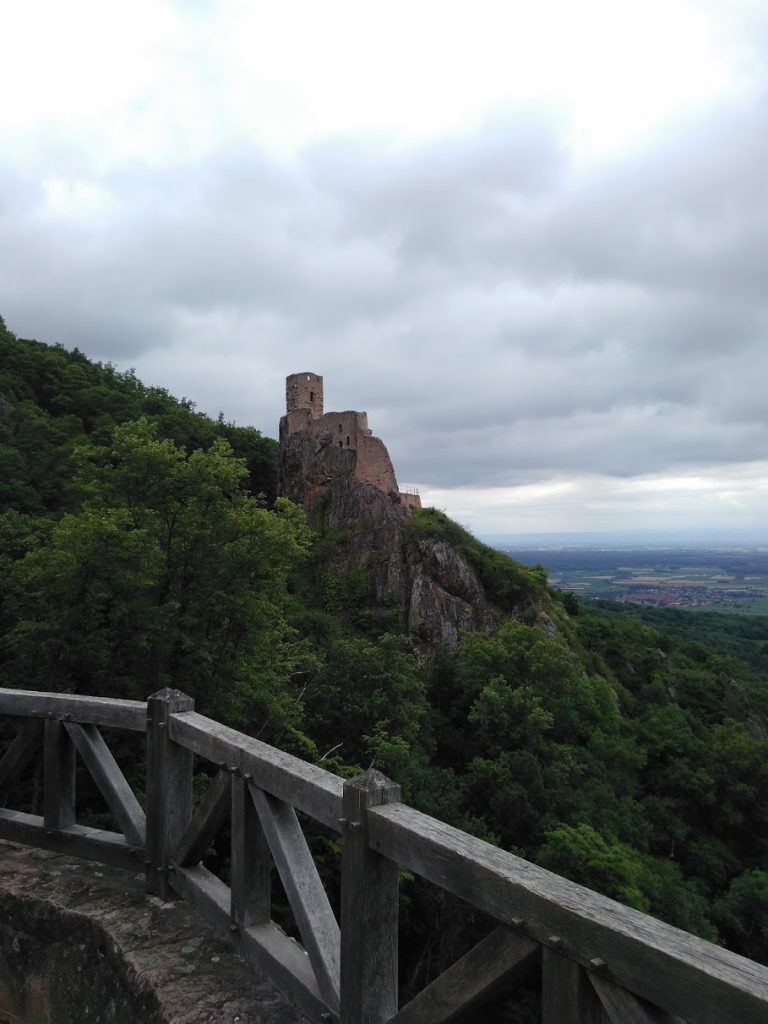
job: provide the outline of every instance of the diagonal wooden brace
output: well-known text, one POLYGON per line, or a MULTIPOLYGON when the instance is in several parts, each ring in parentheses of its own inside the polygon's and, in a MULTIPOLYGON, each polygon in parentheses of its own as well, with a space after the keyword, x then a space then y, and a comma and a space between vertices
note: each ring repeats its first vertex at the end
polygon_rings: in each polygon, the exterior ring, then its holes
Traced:
POLYGON ((188 866, 200 862, 210 844, 226 822, 230 812, 231 795, 231 777, 227 771, 221 769, 213 779, 192 818, 186 831, 171 855, 171 861, 176 866, 188 866))
POLYGON ((340 1000, 340 937, 339 928, 293 807, 267 794, 250 782, 249 789, 276 866, 295 917, 303 942, 316 975, 320 992, 331 1010, 338 1013, 340 1000))
POLYGON ((610 1019, 613 1024, 672 1024, 673 1016, 643 1000, 627 990, 596 974, 588 972, 589 979, 610 1019))
POLYGON ((538 943, 504 926, 499 926, 417 995, 390 1020, 389 1024, 446 1024, 459 1018, 469 1010, 478 1008, 495 998, 522 978, 540 958, 540 947, 538 943))
POLYGON ((142 848, 145 844, 146 822, 144 812, 101 734, 96 726, 65 722, 64 726, 130 845, 142 848))

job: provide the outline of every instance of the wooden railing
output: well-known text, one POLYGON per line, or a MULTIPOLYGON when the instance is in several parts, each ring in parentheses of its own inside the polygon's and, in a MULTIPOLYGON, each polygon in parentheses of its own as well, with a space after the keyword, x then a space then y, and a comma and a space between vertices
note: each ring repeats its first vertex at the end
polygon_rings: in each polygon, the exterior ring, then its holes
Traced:
POLYGON ((146 890, 165 899, 177 894, 191 901, 208 921, 229 934, 238 952, 257 965, 310 1017, 352 1024, 445 1024, 511 987, 540 963, 543 1024, 656 1024, 683 1020, 689 1024, 764 1024, 768 1019, 768 969, 631 909, 459 831, 400 802, 398 786, 373 770, 346 783, 335 775, 195 713, 192 700, 176 690, 163 690, 144 702, 0 689, 0 713, 21 719, 18 732, 0 761, 0 804, 41 743, 43 750, 43 816, 0 809, 0 838, 146 872, 146 890), (468 902, 498 921, 496 929, 405 1006, 398 1008, 398 885, 401 866, 468 902), (341 833, 341 926, 337 923, 297 817, 297 811, 341 833), (102 737, 99 726, 147 733, 146 816, 102 737), (75 754, 92 775, 121 830, 118 834, 75 823, 75 754), (231 866, 229 887, 200 863, 204 853, 229 817, 231 824, 231 866), (276 866, 304 945, 291 940, 271 919, 270 877, 276 866), (194 814, 192 798, 193 754, 219 767, 194 814))

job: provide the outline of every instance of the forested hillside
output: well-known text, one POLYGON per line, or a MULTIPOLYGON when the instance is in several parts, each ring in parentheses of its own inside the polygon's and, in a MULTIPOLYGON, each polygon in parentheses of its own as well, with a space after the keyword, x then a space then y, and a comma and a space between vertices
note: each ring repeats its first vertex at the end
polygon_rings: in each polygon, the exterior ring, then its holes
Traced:
MULTIPOLYGON (((544 588, 539 572, 526 571, 445 523, 420 520, 418 527, 457 536, 500 593, 492 630, 464 635, 455 654, 440 651, 430 660, 415 657, 398 607, 383 617, 366 606, 366 581, 356 572, 335 573, 327 556, 337 539, 321 518, 309 525, 299 508, 275 497, 276 444, 255 431, 201 416, 191 405, 78 353, 16 338, 1 325, 0 347, 0 685, 141 698, 167 684, 194 695, 200 710, 347 775, 373 764, 402 783, 408 802, 624 902, 768 963, 768 761, 766 757, 764 652, 748 660, 730 644, 714 650, 705 635, 677 636, 637 617, 585 607, 544 588), (519 588, 529 581, 547 607, 547 630, 516 616, 508 581, 519 588)), ((427 888, 405 880, 404 984, 416 988, 470 942, 479 924, 427 888)), ((318 838, 326 857, 334 856, 334 842, 318 838)))

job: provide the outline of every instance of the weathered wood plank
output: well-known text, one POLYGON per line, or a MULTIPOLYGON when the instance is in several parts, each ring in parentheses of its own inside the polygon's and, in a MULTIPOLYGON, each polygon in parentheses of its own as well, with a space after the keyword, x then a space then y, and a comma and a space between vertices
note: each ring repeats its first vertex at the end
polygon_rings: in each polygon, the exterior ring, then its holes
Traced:
POLYGON ((207 849, 226 822, 230 812, 230 798, 231 776, 224 770, 220 770, 210 783, 185 832, 172 854, 170 860, 176 866, 187 866, 195 864, 202 860, 207 849))
POLYGON ((476 1010, 501 994, 521 979, 539 960, 541 947, 536 943, 504 926, 499 926, 430 984, 395 1015, 388 1024, 450 1024, 472 1009, 476 1010))
MULTIPOLYGON (((647 1003, 631 993, 594 972, 589 972, 589 979, 611 1021, 615 1024, 671 1024, 672 1018, 664 1011, 647 1003)), ((766 1008, 766 1016, 768 1019, 768 1008, 766 1008)))
POLYGON ((577 963, 544 946, 542 953, 542 1024, 608 1024, 601 1005, 587 977, 586 971, 577 963))
POLYGON ((267 794, 256 786, 249 782, 249 790, 302 939, 317 979, 319 990, 328 1007, 338 1014, 340 994, 340 938, 339 927, 332 910, 293 807, 267 794))
POLYGON ((372 848, 455 894, 506 924, 523 918, 529 935, 544 944, 552 934, 561 937, 565 954, 588 968, 592 959, 604 960, 612 980, 656 1005, 699 1024, 765 1024, 768 1007, 768 968, 633 910, 401 804, 369 809, 368 828, 372 848))
POLYGON ((2 839, 106 864, 135 872, 144 863, 144 850, 130 846, 121 834, 74 824, 69 827, 55 830, 46 827, 43 817, 5 809, 0 811, 0 835, 2 839))
POLYGON ((230 875, 231 885, 231 901, 230 912, 233 923, 242 928, 269 922, 271 918, 271 892, 272 856, 246 782, 240 775, 232 775, 231 853, 230 875))
POLYGON ((83 723, 142 732, 146 731, 146 703, 140 701, 0 688, 0 714, 16 715, 21 717, 67 719, 83 723))
POLYGON ((241 767, 257 786, 339 832, 342 800, 342 779, 283 751, 224 726, 196 713, 173 713, 170 720, 170 734, 172 739, 215 763, 241 767))
POLYGON ((145 846, 146 823, 145 814, 110 750, 96 726, 65 722, 63 725, 131 846, 145 846))
POLYGON ((43 725, 41 721, 35 719, 22 721, 20 730, 14 738, 0 761, 0 801, 4 800, 9 788, 16 780, 35 754, 36 750, 41 744, 43 725))
POLYGON ((338 1019, 330 1011, 319 990, 316 978, 305 951, 273 922, 269 922, 244 928, 239 934, 239 947, 249 962, 263 970, 286 996, 315 1020, 338 1019))
POLYGON ((229 930, 229 891, 227 886, 201 865, 174 869, 171 874, 174 888, 192 903, 211 925, 224 931, 249 962, 260 968, 287 997, 318 1021, 329 1011, 321 996, 306 954, 297 943, 287 937, 278 926, 270 922, 252 926, 233 932, 229 930))
POLYGON ((202 916, 212 927, 229 935, 229 889, 224 882, 202 865, 198 864, 188 867, 173 866, 169 870, 169 877, 176 892, 191 902, 202 916))
POLYGON ((343 804, 345 822, 343 834, 341 884, 342 941, 341 952, 341 1024, 384 1024, 394 1016, 398 1007, 398 932, 399 872, 397 863, 378 854, 369 844, 368 826, 372 809, 400 800, 400 787, 375 770, 344 783, 343 804))
POLYGON ((168 724, 171 712, 190 710, 194 707, 194 701, 179 691, 166 688, 151 696, 147 703, 147 807, 146 840, 147 857, 146 890, 164 899, 171 898, 168 869, 173 852, 183 837, 192 815, 192 752, 171 740, 168 724))
POLYGON ((49 719, 44 722, 44 790, 43 797, 44 819, 46 827, 52 829, 67 828, 75 822, 75 750, 70 738, 62 723, 56 720, 49 719))

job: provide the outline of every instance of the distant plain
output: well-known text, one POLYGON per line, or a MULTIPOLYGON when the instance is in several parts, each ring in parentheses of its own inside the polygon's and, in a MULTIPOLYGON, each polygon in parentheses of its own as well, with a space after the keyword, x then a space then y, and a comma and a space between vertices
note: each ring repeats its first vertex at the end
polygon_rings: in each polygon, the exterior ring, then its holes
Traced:
POLYGON ((588 598, 597 598, 632 604, 739 612, 749 614, 768 614, 768 546, 743 547, 669 548, 636 547, 619 549, 591 547, 520 547, 505 544, 503 550, 520 562, 546 566, 551 586, 588 598))

